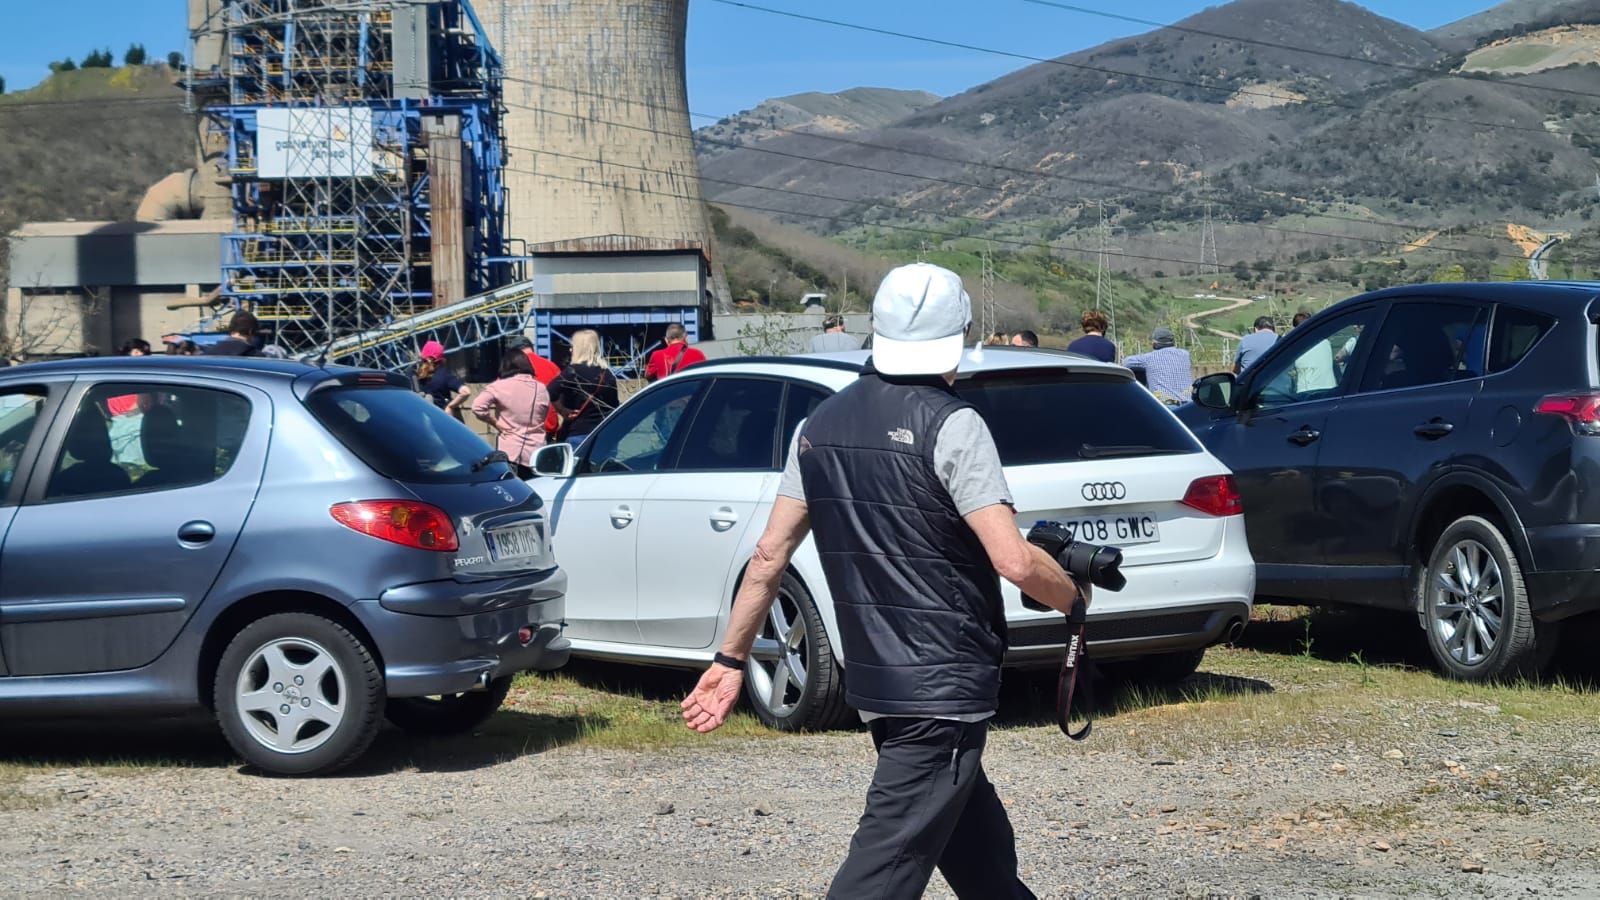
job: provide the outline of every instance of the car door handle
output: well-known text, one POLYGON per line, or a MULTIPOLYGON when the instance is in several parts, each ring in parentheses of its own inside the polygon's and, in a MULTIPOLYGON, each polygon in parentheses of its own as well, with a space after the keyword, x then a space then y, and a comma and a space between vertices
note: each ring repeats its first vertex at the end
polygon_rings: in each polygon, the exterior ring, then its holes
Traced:
POLYGON ((635 517, 630 507, 626 505, 619 505, 611 511, 610 515, 611 523, 615 529, 621 529, 626 527, 633 522, 635 517))
POLYGON ((712 512, 709 517, 712 528, 720 533, 730 530, 738 521, 738 514, 729 507, 722 507, 712 512))
POLYGON ((1303 426, 1302 428, 1286 437, 1288 441, 1300 446, 1306 446, 1312 444, 1320 438, 1321 432, 1308 426, 1303 426))
POLYGON ((1454 424, 1440 419, 1436 419, 1419 425, 1414 428, 1414 432, 1417 436, 1427 439, 1439 439, 1453 432, 1454 424))
POLYGON ((210 522, 196 520, 182 524, 177 533, 178 539, 182 542, 188 544, 207 544, 216 537, 216 530, 210 522))

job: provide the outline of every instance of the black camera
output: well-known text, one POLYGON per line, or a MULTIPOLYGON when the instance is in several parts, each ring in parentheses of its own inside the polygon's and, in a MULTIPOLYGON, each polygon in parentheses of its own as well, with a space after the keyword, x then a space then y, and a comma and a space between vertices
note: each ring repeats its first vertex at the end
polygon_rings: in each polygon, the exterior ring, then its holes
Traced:
MULTIPOLYGON (((1121 591, 1126 586, 1126 578, 1119 572, 1123 554, 1119 548, 1092 544, 1076 540, 1072 529, 1058 522, 1041 521, 1036 523, 1026 536, 1028 541, 1044 550, 1070 575, 1079 580, 1113 592, 1121 591)), ((1031 609, 1044 610, 1048 607, 1025 595, 1021 599, 1031 609)))

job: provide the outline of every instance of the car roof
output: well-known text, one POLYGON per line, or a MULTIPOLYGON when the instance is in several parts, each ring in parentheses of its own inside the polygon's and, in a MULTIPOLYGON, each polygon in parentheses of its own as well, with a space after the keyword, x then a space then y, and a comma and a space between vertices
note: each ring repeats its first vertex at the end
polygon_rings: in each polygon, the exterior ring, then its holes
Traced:
MULTIPOLYGON (((31 362, 0 370, 0 375, 119 375, 150 374, 173 375, 193 374, 199 371, 207 374, 240 376, 287 381, 318 371, 318 367, 303 362, 256 357, 210 356, 187 357, 183 356, 154 355, 142 357, 121 356, 84 358, 31 362)), ((325 370, 331 374, 360 371, 345 367, 328 366, 325 370)))
MULTIPOLYGON (((826 353, 809 353, 783 356, 723 357, 700 362, 681 371, 683 375, 712 370, 743 374, 784 374, 832 385, 846 383, 860 373, 872 355, 869 349, 826 353)), ((957 372, 958 379, 981 373, 1014 370, 1035 370, 1041 368, 1058 368, 1070 371, 1085 371, 1133 377, 1131 372, 1122 366, 1102 362, 1080 354, 1055 349, 981 345, 965 351, 957 372)))
POLYGON ((1482 301, 1504 301, 1534 309, 1555 311, 1571 310, 1574 306, 1586 304, 1600 296, 1600 282, 1558 281, 1518 281, 1504 282, 1427 283, 1389 288, 1356 296, 1334 305, 1330 309, 1367 301, 1424 297, 1431 299, 1452 298, 1482 301))

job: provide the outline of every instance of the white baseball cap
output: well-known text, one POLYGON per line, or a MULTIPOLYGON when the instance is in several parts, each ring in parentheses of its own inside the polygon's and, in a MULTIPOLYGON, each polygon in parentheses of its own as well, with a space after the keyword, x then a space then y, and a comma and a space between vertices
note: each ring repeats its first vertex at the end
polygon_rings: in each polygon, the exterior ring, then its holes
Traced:
POLYGON ((957 369, 963 352, 966 331, 971 321, 971 301, 959 276, 950 270, 927 263, 915 263, 896 268, 883 279, 874 299, 872 357, 874 368, 885 375, 942 375, 957 369))

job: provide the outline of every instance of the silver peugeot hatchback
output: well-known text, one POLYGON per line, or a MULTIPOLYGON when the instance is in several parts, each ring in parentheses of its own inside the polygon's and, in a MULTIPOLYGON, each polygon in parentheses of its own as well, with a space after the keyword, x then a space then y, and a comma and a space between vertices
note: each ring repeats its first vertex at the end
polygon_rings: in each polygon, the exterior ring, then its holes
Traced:
POLYGON ((166 715, 209 707, 234 750, 259 769, 286 774, 324 774, 352 762, 369 746, 385 718, 405 729, 435 734, 468 730, 498 709, 515 673, 564 665, 570 648, 562 633, 566 579, 550 553, 542 501, 480 437, 412 391, 404 378, 379 372, 256 359, 149 357, 33 363, 0 373, 0 717, 166 715))

